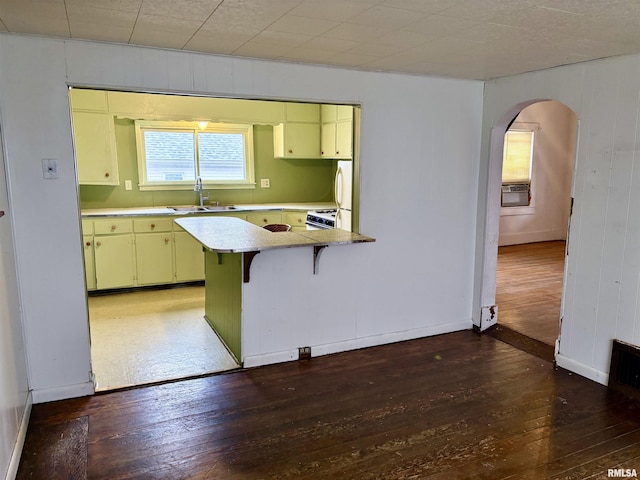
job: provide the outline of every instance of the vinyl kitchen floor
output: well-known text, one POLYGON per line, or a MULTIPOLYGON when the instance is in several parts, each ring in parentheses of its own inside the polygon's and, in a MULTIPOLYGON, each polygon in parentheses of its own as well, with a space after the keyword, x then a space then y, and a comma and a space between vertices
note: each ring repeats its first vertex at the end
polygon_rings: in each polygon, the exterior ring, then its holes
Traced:
POLYGON ((239 367, 204 318, 204 286, 190 286, 160 290, 147 290, 89 297, 92 366, 97 382, 96 391, 102 391, 189 377, 233 369, 239 367))

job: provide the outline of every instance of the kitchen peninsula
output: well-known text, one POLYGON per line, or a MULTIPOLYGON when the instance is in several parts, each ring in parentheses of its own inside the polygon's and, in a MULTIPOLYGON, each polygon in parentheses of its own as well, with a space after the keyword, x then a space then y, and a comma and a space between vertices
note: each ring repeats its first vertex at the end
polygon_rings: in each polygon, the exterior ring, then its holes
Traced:
POLYGON ((312 252, 309 256, 309 270, 317 273, 320 252, 327 246, 374 242, 374 238, 338 229, 313 230, 298 232, 272 232, 237 218, 208 216, 176 219, 176 223, 201 243, 205 251, 205 312, 206 318, 239 362, 242 363, 242 309, 243 283, 250 283, 250 268, 254 257, 259 253, 279 249, 303 247, 312 247, 312 252))

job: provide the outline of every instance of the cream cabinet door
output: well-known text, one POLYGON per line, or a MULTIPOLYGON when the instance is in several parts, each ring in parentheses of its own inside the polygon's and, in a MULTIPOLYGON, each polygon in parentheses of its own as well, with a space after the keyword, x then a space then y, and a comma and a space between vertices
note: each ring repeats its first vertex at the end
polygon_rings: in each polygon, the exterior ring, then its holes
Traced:
POLYGON ((173 244, 171 232, 161 232, 157 233, 146 233, 136 234, 135 238, 136 248, 136 260, 137 284, 142 285, 165 284, 172 283, 174 279, 173 270, 173 244))
POLYGON ((352 159, 353 141, 353 125, 351 121, 338 121, 336 125, 335 154, 335 158, 342 159, 352 159))
POLYGON ((84 254, 85 274, 86 286, 88 290, 96 290, 95 258, 94 260, 94 237, 86 234, 83 238, 83 250, 84 254))
POLYGON ((134 285, 135 271, 133 234, 114 234, 94 237, 95 270, 96 274, 96 287, 99 289, 104 289, 130 287, 134 285))
POLYGON ((280 158, 321 158, 320 151, 320 123, 286 123, 274 126, 274 156, 280 158))
POLYGON ((112 117, 107 113, 73 111, 73 128, 79 183, 91 185, 119 185, 118 168, 112 117))
POLYGON ((205 260, 204 253, 201 244, 185 231, 174 231, 175 268, 176 282, 183 282, 204 280, 205 276, 205 268, 204 270, 205 260))

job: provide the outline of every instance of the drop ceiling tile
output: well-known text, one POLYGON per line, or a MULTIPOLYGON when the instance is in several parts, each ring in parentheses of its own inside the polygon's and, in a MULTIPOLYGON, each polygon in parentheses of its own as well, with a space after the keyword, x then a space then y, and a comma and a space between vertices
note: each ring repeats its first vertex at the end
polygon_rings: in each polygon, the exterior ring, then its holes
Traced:
POLYGON ((306 34, 312 36, 318 36, 337 26, 339 22, 331 20, 327 20, 293 15, 285 15, 268 27, 268 30, 298 34, 306 34))
POLYGON ((383 6, 398 8, 431 14, 440 12, 455 5, 461 1, 459 0, 432 0, 428 1, 420 0, 385 0, 380 3, 383 6))
POLYGON ((287 33, 278 31, 264 30, 252 38, 251 40, 259 43, 266 44, 294 47, 299 47, 315 37, 311 35, 306 35, 295 33, 287 33))
POLYGON ((484 21, 497 16, 502 16, 536 6, 541 2, 539 0, 461 0, 454 5, 446 9, 439 12, 440 15, 484 21))
POLYGON ((578 14, 542 7, 533 7, 502 15, 498 15, 491 18, 491 23, 506 25, 525 28, 540 32, 547 32, 552 34, 555 32, 561 32, 566 33, 579 26, 581 22, 585 20, 586 16, 578 14))
POLYGON ((91 24, 95 26, 107 26, 123 28, 128 28, 131 32, 136 22, 137 14, 132 14, 126 11, 100 8, 100 7, 80 5, 69 5, 67 8, 67 14, 72 34, 76 31, 81 30, 91 32, 82 26, 85 24, 91 24))
POLYGON ((77 38, 81 39, 90 38, 97 41, 121 43, 128 43, 130 39, 132 31, 132 28, 108 25, 95 23, 81 22, 70 26, 72 38, 77 38))
POLYGON ((312 48, 331 50, 337 52, 341 52, 346 51, 359 45, 359 42, 354 41, 350 40, 339 39, 331 37, 319 36, 320 37, 315 37, 306 42, 305 46, 312 48))
POLYGON ((315 63, 327 60, 332 54, 332 52, 326 50, 320 49, 301 47, 291 49, 291 50, 279 58, 283 60, 311 63, 315 63))
POLYGON ((111 10, 117 10, 135 13, 139 11, 143 0, 64 0, 64 3, 68 6, 72 5, 79 6, 93 7, 111 10))
POLYGON ((182 32, 174 30, 170 31, 159 29, 152 29, 146 28, 142 29, 136 28, 131 36, 129 43, 137 45, 151 46, 175 49, 182 49, 188 42, 191 38, 193 34, 192 32, 182 32))
MULTIPOLYGON (((368 56, 373 57, 369 61, 375 58, 383 57, 396 54, 404 50, 405 49, 397 47, 376 43, 368 42, 366 43, 362 43, 350 49, 346 53, 356 55, 368 56)), ((363 61, 358 63, 364 63, 363 61)))
POLYGON ((370 2, 350 2, 342 0, 325 0, 321 2, 314 0, 305 0, 295 7, 289 13, 293 15, 314 18, 324 20, 332 20, 341 22, 346 21, 373 6, 378 1, 370 2))
POLYGON ((253 35, 247 34, 239 31, 234 32, 230 27, 227 32, 222 34, 209 32, 199 31, 184 45, 183 49, 208 53, 213 53, 230 54, 237 49, 246 43, 253 35))
POLYGON ((380 6, 375 6, 350 19, 348 23, 377 27, 383 27, 387 30, 394 30, 409 25, 426 16, 427 14, 396 8, 380 6))
POLYGON ((2 0, 0 3, 0 19, 8 31, 19 33, 35 33, 45 35, 62 36, 69 37, 69 32, 64 4, 61 0, 46 1, 38 0, 2 0))
POLYGON ((381 57, 378 56, 359 54, 355 54, 350 52, 341 52, 327 58, 326 61, 333 65, 348 67, 359 66, 366 63, 371 62, 381 57))
POLYGON ((171 17, 195 20, 203 22, 210 16, 222 0, 144 0, 140 10, 140 14, 145 15, 161 15, 171 17))
POLYGON ((482 22, 471 19, 466 19, 450 17, 437 14, 439 15, 430 15, 402 28, 405 31, 418 33, 428 35, 433 38, 454 34, 458 32, 463 31, 481 23, 482 22))
POLYGON ((388 32, 383 29, 367 25, 359 25, 346 22, 339 25, 333 29, 325 33, 323 36, 333 38, 358 42, 362 42, 375 41, 388 32))
POLYGON ((402 30, 396 30, 385 34, 384 34, 376 40, 377 43, 405 49, 416 47, 434 38, 434 36, 427 33, 402 30))
POLYGON ((232 52, 235 55, 246 57, 269 59, 276 59, 285 55, 292 50, 292 47, 284 45, 267 44, 252 40, 252 41, 247 42, 232 52))

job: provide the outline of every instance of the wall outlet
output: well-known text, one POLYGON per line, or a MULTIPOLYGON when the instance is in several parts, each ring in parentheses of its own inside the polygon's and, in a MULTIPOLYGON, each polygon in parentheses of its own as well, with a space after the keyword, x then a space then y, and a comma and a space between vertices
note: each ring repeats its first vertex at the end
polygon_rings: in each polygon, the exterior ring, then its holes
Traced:
POLYGON ((129 191, 132 190, 132 181, 130 180, 125 180, 125 190, 129 191))
POLYGON ((270 179, 261 179, 261 188, 270 188, 270 179))
POLYGON ((307 360, 311 358, 311 348, 310 346, 306 346, 304 347, 299 347, 299 360, 307 360))

